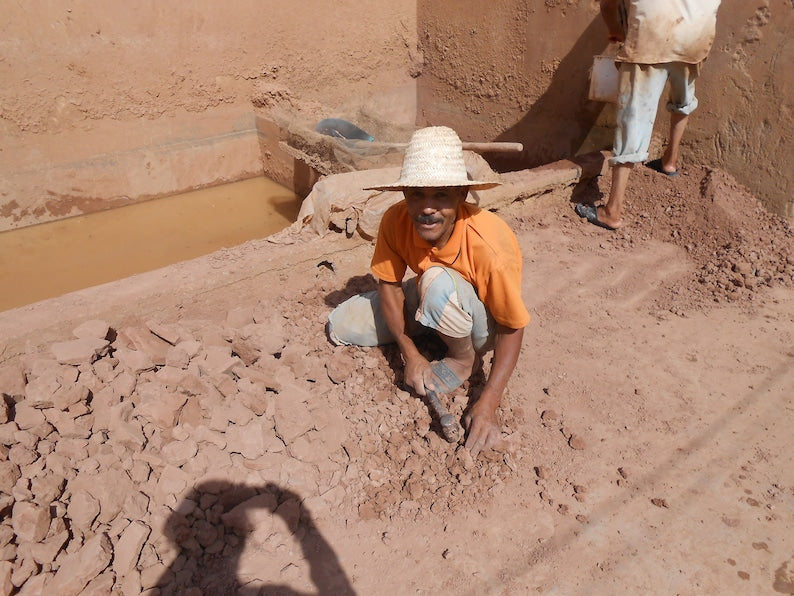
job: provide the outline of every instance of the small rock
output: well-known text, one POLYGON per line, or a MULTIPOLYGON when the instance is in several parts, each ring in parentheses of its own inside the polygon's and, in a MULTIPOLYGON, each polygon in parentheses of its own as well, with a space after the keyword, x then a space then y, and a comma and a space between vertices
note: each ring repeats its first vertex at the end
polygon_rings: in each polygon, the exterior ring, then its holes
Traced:
POLYGON ((34 561, 41 565, 47 565, 51 564, 68 541, 70 537, 70 532, 65 529, 57 533, 53 534, 51 528, 50 535, 45 541, 30 545, 30 552, 34 561))
POLYGON ((586 447, 586 443, 583 438, 575 434, 571 434, 570 438, 568 443, 571 448, 575 450, 584 450, 586 447))
POLYGON ((173 346, 174 346, 182 339, 179 331, 170 325, 165 325, 153 320, 146 321, 146 327, 155 335, 173 346))
POLYGON ((227 325, 233 328, 238 329, 243 328, 250 324, 254 324, 254 308, 250 307, 236 307, 227 311, 226 321, 227 325))
POLYGON ((378 518, 378 514, 373 504, 369 502, 364 502, 359 505, 359 515, 362 520, 373 520, 378 518))
POLYGON ((84 363, 90 364, 106 352, 110 343, 106 339, 92 338, 91 337, 54 343, 51 346, 52 353, 60 364, 65 364, 78 365, 84 363))
MULTIPOLYGON (((4 365, 0 370, 0 396, 6 395, 12 398, 19 397, 25 394, 25 389, 26 381, 24 372, 21 365, 18 364, 14 366, 4 365)), ((0 424, 9 421, 2 419, 3 406, 7 406, 4 400, 0 400, 0 424)))
POLYGON ((14 421, 20 430, 28 430, 41 424, 46 421, 45 415, 38 409, 32 407, 26 403, 21 403, 16 405, 14 421))
POLYGON ((190 439, 185 441, 175 441, 165 444, 161 451, 163 455, 172 465, 181 466, 196 455, 198 451, 198 446, 196 442, 190 439))
POLYGON ((14 586, 19 587, 33 575, 37 568, 35 561, 29 558, 24 558, 17 566, 11 576, 11 582, 14 586))
POLYGON ((16 587, 12 582, 13 564, 9 561, 0 561, 0 593, 5 594, 12 594, 16 587))
POLYGON ((13 507, 12 514, 12 526, 19 541, 38 542, 44 539, 48 532, 51 520, 49 507, 42 507, 34 503, 28 502, 16 502, 13 507))
POLYGON ((107 322, 100 320, 90 320, 84 322, 73 330, 73 335, 79 339, 107 339, 110 328, 107 322))
POLYGON ((67 514, 73 524, 81 528, 89 528, 100 512, 100 504, 91 494, 83 490, 78 490, 73 493, 67 507, 67 514))
POLYGON ((273 513, 278 507, 277 497, 269 493, 263 493, 250 498, 237 505, 228 512, 221 515, 221 519, 226 527, 239 534, 244 535, 250 532, 256 532, 266 537, 272 533, 273 525, 273 513))

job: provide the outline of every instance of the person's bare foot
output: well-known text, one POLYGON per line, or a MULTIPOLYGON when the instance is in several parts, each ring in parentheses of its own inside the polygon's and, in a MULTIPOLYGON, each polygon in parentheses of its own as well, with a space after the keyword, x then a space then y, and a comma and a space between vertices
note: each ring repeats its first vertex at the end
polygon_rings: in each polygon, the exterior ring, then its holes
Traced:
POLYGON ((623 225, 621 218, 616 218, 610 215, 606 210, 604 206, 598 206, 597 209, 598 216, 598 220, 612 229, 616 230, 623 225))
POLYGON ((655 159, 647 162, 646 166, 655 171, 663 174, 669 177, 677 176, 679 173, 674 160, 670 161, 671 160, 666 161, 663 159, 655 159))
POLYGON ((585 219, 590 223, 600 227, 614 231, 622 226, 622 220, 611 215, 607 210, 605 206, 596 206, 584 203, 577 203, 575 207, 575 212, 581 217, 585 219))

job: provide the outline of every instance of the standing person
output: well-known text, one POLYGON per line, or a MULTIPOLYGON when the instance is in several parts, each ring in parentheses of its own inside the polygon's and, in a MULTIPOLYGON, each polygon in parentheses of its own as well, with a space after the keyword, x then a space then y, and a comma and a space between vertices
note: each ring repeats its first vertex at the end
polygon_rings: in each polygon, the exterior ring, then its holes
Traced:
POLYGON ((498 183, 468 180, 461 141, 455 131, 446 127, 429 127, 414 132, 405 155, 398 182, 373 188, 377 190, 402 190, 405 199, 389 208, 382 217, 370 269, 378 279, 378 290, 355 296, 336 307, 329 315, 328 334, 334 344, 369 346, 397 342, 404 364, 404 382, 423 397, 431 390, 443 394, 452 392, 471 376, 482 355, 492 349, 494 353, 490 373, 479 397, 463 417, 467 432, 465 445, 475 457, 480 451, 494 447, 502 434, 496 413, 504 391, 517 362, 526 325, 530 318, 521 296, 522 256, 515 236, 509 226, 495 214, 466 202, 470 190, 489 188, 498 183), (430 363, 419 351, 411 336, 430 331, 438 334, 448 348, 444 359, 430 363), (418 276, 402 282, 408 267, 418 276))
POLYGON ((613 230, 621 227, 623 202, 629 175, 634 164, 646 161, 659 100, 668 79, 671 85, 667 109, 670 113, 670 128, 668 144, 661 159, 651 161, 646 165, 667 176, 676 176, 679 148, 690 114, 698 107, 698 101, 695 95, 695 81, 714 41, 719 0, 600 0, 601 14, 607 26, 610 41, 622 43, 616 58, 619 69, 619 81, 616 135, 610 164, 613 168, 610 194, 606 205, 597 206, 581 203, 575 206, 576 213, 596 225, 613 230))

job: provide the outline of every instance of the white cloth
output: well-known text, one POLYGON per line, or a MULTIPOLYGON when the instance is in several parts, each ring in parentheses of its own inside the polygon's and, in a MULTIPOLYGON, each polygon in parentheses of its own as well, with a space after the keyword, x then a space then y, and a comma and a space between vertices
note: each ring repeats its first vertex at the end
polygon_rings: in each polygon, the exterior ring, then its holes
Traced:
POLYGON ((721 0, 624 0, 627 6, 626 40, 617 55, 616 61, 644 64, 655 64, 677 62, 696 64, 707 58, 715 37, 717 13, 721 0))

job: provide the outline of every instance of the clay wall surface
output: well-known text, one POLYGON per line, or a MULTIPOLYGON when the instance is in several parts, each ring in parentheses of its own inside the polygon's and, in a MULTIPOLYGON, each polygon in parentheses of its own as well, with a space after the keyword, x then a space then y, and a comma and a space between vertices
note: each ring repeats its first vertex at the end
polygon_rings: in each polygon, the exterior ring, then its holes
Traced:
MULTIPOLYGON (((448 123, 469 141, 521 141, 526 147, 520 158, 486 155, 494 166, 507 172, 611 146, 614 106, 587 100, 592 58, 607 46, 596 0, 494 1, 465 0, 453 3, 414 0, 380 3, 264 0, 198 1, 189 3, 51 2, 7 3, 0 26, 0 184, 0 230, 264 173, 302 193, 311 184, 311 172, 298 179, 299 160, 278 153, 278 126, 261 118, 287 109, 303 115, 309 124, 325 117, 349 118, 360 124, 389 121, 404 126, 448 123)), ((792 160, 792 74, 794 11, 791 0, 724 0, 719 14, 717 39, 698 86, 701 104, 684 140, 683 159, 726 168, 777 212, 793 217, 794 176, 786 165, 792 160)), ((659 122, 652 150, 660 151, 666 126, 659 122)))
POLYGON ((107 119, 115 120, 152 119, 184 112, 197 114, 218 106, 249 103, 257 82, 278 84, 284 94, 310 94, 314 100, 330 105, 340 105, 412 82, 405 68, 416 27, 414 3, 402 1, 379 4, 376 11, 365 11, 361 2, 309 0, 288 3, 281 0, 198 0, 187 3, 153 2, 124 2, 120 0, 63 2, 52 0, 32 3, 6 2, 0 24, 1 134, 48 133, 90 128, 92 122, 107 119))
MULTIPOLYGON (((198 0, 191 2, 58 1, 46 0, 38 3, 5 2, 0 23, 0 188, 0 230, 95 210, 99 208, 263 174, 263 162, 271 162, 279 139, 269 137, 274 127, 258 118, 278 106, 282 111, 300 107, 311 124, 324 117, 360 117, 364 105, 373 114, 414 124, 415 81, 411 66, 416 46, 415 2, 400 0, 369 7, 360 1, 198 0)), ((264 172, 287 186, 295 186, 286 172, 264 172)))
MULTIPOLYGON (((524 142, 526 148, 521 158, 500 163, 504 169, 532 166, 593 149, 611 147, 614 107, 588 100, 589 72, 594 57, 607 48, 606 32, 596 0, 553 0, 530 2, 519 0, 470 1, 449 3, 419 0, 417 21, 425 65, 418 92, 418 124, 448 124, 470 140, 489 139, 524 142)), ((794 157, 794 74, 789 65, 794 63, 794 4, 789 0, 723 0, 718 16, 717 37, 698 84, 700 107, 691 121, 682 148, 683 159, 713 165, 729 171, 775 211, 794 218, 794 175, 788 165, 794 157)), ((657 133, 666 137, 667 116, 662 112, 656 127, 657 133)), ((664 138, 655 139, 650 149, 660 151, 664 138)))

